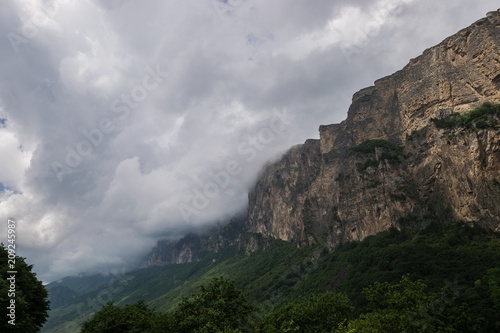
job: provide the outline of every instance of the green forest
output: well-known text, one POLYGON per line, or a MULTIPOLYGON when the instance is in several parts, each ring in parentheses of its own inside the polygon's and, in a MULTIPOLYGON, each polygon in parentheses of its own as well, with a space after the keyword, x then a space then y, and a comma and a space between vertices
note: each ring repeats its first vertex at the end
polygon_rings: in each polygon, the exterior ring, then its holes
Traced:
POLYGON ((343 244, 333 252, 320 245, 302 247, 279 241, 274 241, 249 256, 232 248, 224 249, 216 258, 210 255, 204 260, 194 263, 141 270, 127 276, 128 283, 117 297, 87 316, 81 324, 81 332, 338 332, 498 332, 500 328, 500 244, 498 234, 465 224, 455 224, 447 226, 432 225, 421 231, 401 231, 394 229, 367 238, 363 241, 343 244), (168 290, 154 287, 162 281, 169 286, 168 290), (139 287, 140 282, 151 281, 148 288, 139 287), (178 280, 168 278, 175 273, 178 280))

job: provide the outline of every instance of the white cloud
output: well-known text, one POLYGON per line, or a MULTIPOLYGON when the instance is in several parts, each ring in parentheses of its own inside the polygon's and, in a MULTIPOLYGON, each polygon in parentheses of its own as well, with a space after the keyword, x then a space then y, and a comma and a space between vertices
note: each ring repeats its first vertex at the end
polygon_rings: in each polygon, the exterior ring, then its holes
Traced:
POLYGON ((18 191, 22 185, 25 170, 29 165, 31 158, 30 152, 23 149, 20 142, 14 133, 4 128, 0 128, 0 155, 3 157, 3 161, 0 165, 0 182, 9 187, 18 191))

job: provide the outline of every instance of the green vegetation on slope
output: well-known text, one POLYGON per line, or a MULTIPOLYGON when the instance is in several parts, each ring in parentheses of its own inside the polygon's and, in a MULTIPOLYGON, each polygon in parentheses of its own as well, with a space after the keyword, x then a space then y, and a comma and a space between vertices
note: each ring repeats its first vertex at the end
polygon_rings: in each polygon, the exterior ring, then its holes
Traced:
POLYGON ((281 307, 273 311, 269 314, 263 316, 262 322, 258 324, 256 331, 269 333, 288 332, 314 333, 321 332, 329 332, 346 329, 348 322, 352 315, 353 307, 350 301, 344 294, 326 292, 301 298, 297 300, 288 302, 281 307))
POLYGON ((382 148, 388 151, 399 151, 401 148, 393 144, 386 140, 379 139, 376 139, 372 140, 367 140, 358 145, 352 149, 353 152, 363 154, 368 154, 375 153, 376 148, 382 148))
POLYGON ((352 152, 360 156, 370 155, 374 156, 373 157, 366 160, 365 162, 358 164, 358 171, 363 172, 370 167, 377 167, 381 161, 387 161, 390 163, 399 163, 403 161, 405 157, 403 148, 390 142, 386 140, 378 139, 372 140, 367 140, 356 146, 351 149, 352 152), (378 148, 381 152, 380 156, 377 158, 374 157, 377 151, 378 148))
MULTIPOLYGON (((199 262, 188 264, 149 268, 127 274, 120 290, 112 295, 117 305, 134 303, 142 299, 151 307, 162 313, 172 312, 185 298, 199 290, 200 286, 209 284, 212 279, 222 277, 234 280, 236 285, 255 306, 254 322, 257 327, 265 320, 267 315, 284 308, 293 309, 293 304, 300 304, 305 297, 313 299, 325 292, 342 293, 347 296, 354 307, 353 315, 356 321, 351 320, 351 328, 362 327, 373 316, 392 319, 389 304, 376 303, 362 290, 376 287, 375 283, 394 285, 405 282, 400 278, 408 274, 410 280, 425 284, 424 292, 426 308, 434 313, 421 312, 419 320, 439 320, 443 322, 455 316, 466 318, 461 309, 467 308, 474 326, 484 332, 493 331, 498 327, 496 314, 500 311, 500 241, 497 235, 466 225, 453 225, 448 227, 432 226, 422 232, 390 230, 368 238, 359 243, 346 243, 330 253, 321 245, 298 248, 293 244, 277 241, 272 241, 251 255, 246 255, 233 248, 228 248, 217 254, 211 254, 199 262), (454 305, 452 313, 448 313, 449 303, 454 305), (375 310, 383 311, 369 316, 375 310)), ((90 311, 80 320, 89 319, 90 311)), ((46 332, 56 332, 56 325, 46 332)), ((286 313, 302 313, 298 310, 291 310, 286 313)), ((99 293, 83 297, 96 298, 99 293)), ((449 332, 456 332, 458 328, 451 327, 449 332)), ((459 332, 478 332, 463 329, 459 332)), ((66 320, 72 320, 67 312, 66 320)), ((55 310, 62 312, 65 308, 55 310)))
POLYGON ((476 130, 490 128, 497 128, 499 124, 498 119, 500 116, 500 104, 484 103, 483 105, 468 112, 464 113, 454 113, 443 118, 431 119, 436 128, 445 129, 463 128, 469 130, 476 130))
POLYGON ((82 326, 81 332, 97 333, 102 332, 118 332, 122 333, 131 332, 142 333, 149 332, 153 326, 153 322, 156 318, 156 313, 143 302, 141 301, 134 304, 128 304, 121 308, 108 301, 91 319, 86 321, 82 326))
MULTIPOLYGON (((142 300, 150 302, 168 294, 171 298, 175 291, 181 294, 176 300, 180 301, 186 294, 184 290, 185 281, 196 283, 198 278, 209 272, 215 265, 213 261, 224 261, 235 256, 235 249, 229 248, 218 254, 212 254, 196 262, 177 265, 169 265, 162 267, 155 266, 130 272, 124 275, 108 279, 106 283, 96 290, 79 295, 72 303, 58 308, 51 308, 49 319, 42 332, 57 332, 64 333, 77 332, 80 324, 94 312, 109 301, 113 301, 121 305, 134 303, 142 300)), ((161 309, 173 308, 173 300, 168 298, 166 302, 161 302, 161 309)), ((199 284, 194 285, 189 284, 188 293, 195 289, 199 284)), ((88 277, 79 277, 83 280, 88 277)))
MULTIPOLYGON (((446 285, 437 293, 429 292, 426 284, 422 280, 412 281, 406 274, 396 283, 376 283, 362 290, 371 307, 354 319, 352 303, 344 294, 325 292, 291 301, 272 311, 258 316, 252 315, 253 306, 235 286, 233 282, 224 278, 216 278, 200 288, 199 292, 189 297, 184 298, 180 305, 170 312, 156 313, 142 302, 120 308, 112 303, 108 303, 84 323, 80 333, 132 332, 151 333, 169 332, 174 333, 200 333, 204 332, 219 333, 251 332, 266 333, 294 332, 299 333, 319 333, 324 332, 347 333, 453 332, 496 332, 500 326, 494 311, 498 310, 500 305, 498 301, 493 303, 493 317, 484 318, 481 307, 479 313, 471 306, 474 296, 446 285)), ((498 294, 498 285, 493 283, 483 297, 496 298, 498 294)), ((486 302, 480 301, 481 306, 486 307, 486 302)), ((475 282, 476 287, 481 283, 475 282)))

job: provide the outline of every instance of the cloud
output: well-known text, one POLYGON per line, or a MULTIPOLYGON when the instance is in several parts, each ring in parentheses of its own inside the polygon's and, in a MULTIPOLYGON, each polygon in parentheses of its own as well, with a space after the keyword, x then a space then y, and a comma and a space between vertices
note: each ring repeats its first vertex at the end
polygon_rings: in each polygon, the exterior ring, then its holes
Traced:
POLYGON ((196 230, 246 208, 247 194, 264 163, 277 158, 290 146, 318 136, 317 126, 344 120, 353 93, 400 68, 424 50, 495 9, 493 0, 483 1, 472 8, 465 0, 442 4, 428 0, 330 1, 311 1, 209 0, 195 3, 174 1, 94 0, 11 0, 3 2, 0 12, 0 72, 2 76, 0 83, 0 219, 15 218, 18 222, 18 252, 33 263, 40 277, 47 282, 69 274, 115 270, 132 267, 161 237, 179 237, 188 230, 196 230))
POLYGON ((0 156, 8 157, 4 161, 0 166, 0 182, 7 187, 15 187, 22 182, 24 171, 28 168, 31 157, 30 154, 25 152, 14 132, 10 131, 4 127, 0 129, 0 156))

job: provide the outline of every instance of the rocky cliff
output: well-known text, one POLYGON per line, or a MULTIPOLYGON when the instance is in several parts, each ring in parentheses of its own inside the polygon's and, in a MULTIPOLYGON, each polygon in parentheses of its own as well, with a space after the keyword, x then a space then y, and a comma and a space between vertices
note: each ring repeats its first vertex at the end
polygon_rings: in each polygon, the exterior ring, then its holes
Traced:
MULTIPOLYGON (((354 94, 347 119, 339 124, 319 126, 320 138, 292 148, 277 162, 265 168, 249 196, 248 215, 242 228, 243 232, 305 244, 310 244, 322 240, 332 248, 344 241, 359 240, 392 227, 420 228, 432 221, 448 221, 457 220, 480 224, 487 228, 500 230, 500 150, 499 107, 495 113, 492 106, 483 108, 484 115, 469 112, 487 102, 500 104, 500 10, 489 14, 484 18, 413 59, 401 70, 354 94)), ((201 246, 204 242, 215 248, 212 241, 182 242, 165 246, 168 259, 156 254, 164 262, 184 262, 193 260, 192 250, 201 246)))
POLYGON ((330 247, 347 240, 358 240, 392 227, 418 227, 437 219, 476 222, 493 229, 498 228, 500 221, 500 190, 499 186, 500 138, 498 122, 489 125, 471 126, 463 124, 440 126, 447 119, 455 119, 453 113, 465 114, 485 102, 500 103, 500 10, 494 12, 436 46, 427 50, 401 70, 354 94, 347 119, 341 123, 319 127, 320 140, 309 140, 304 144, 293 148, 278 162, 266 168, 249 196, 247 229, 270 237, 302 243, 312 243, 325 236, 330 247))
POLYGON ((220 224, 203 233, 197 234, 191 233, 179 240, 159 240, 157 244, 153 249, 140 264, 141 268, 149 266, 161 266, 169 264, 177 264, 191 262, 198 260, 208 253, 216 253, 225 247, 236 246, 240 248, 249 246, 251 242, 245 231, 246 218, 242 216, 238 216, 232 218, 227 221, 220 221, 220 224))

